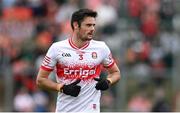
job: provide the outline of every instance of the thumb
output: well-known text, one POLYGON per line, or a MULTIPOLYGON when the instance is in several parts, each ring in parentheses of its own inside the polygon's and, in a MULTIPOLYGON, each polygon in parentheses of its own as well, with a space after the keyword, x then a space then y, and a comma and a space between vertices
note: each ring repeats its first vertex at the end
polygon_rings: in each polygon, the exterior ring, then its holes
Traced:
POLYGON ((81 79, 77 79, 75 82, 71 83, 71 85, 75 85, 79 83, 80 83, 81 79))
POLYGON ((99 78, 94 78, 95 81, 101 81, 101 79, 99 78))

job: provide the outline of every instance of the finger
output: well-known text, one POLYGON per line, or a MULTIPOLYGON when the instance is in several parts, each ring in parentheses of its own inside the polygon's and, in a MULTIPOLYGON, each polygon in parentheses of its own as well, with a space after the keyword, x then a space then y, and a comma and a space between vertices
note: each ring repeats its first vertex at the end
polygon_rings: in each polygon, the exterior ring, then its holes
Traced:
POLYGON ((80 91, 81 88, 82 87, 77 85, 77 87, 80 91))
POLYGON ((74 82, 70 84, 75 85, 79 83, 80 83, 81 79, 78 79, 74 82))
POLYGON ((102 79, 98 78, 94 78, 95 81, 100 81, 102 79))

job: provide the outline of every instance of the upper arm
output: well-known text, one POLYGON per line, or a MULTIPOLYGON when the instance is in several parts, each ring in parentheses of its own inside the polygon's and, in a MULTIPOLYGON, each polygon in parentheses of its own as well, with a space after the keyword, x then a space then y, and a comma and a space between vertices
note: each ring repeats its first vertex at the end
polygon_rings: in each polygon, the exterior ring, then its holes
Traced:
POLYGON ((41 68, 40 67, 36 80, 36 84, 40 84, 43 80, 48 78, 48 77, 51 72, 52 71, 47 71, 41 68))
POLYGON ((48 78, 48 77, 52 70, 53 71, 54 70, 54 66, 55 66, 57 62, 56 57, 57 56, 56 53, 56 47, 53 43, 53 46, 52 44, 50 48, 49 48, 47 53, 45 57, 44 58, 38 73, 36 81, 37 84, 41 83, 44 79, 48 78))
POLYGON ((107 75, 110 75, 116 72, 120 74, 120 71, 116 63, 114 63, 113 66, 112 66, 108 68, 106 68, 108 73, 110 73, 107 75))
POLYGON ((114 60, 112 56, 111 52, 108 46, 104 43, 103 47, 104 45, 103 49, 102 54, 103 52, 103 59, 102 63, 105 68, 109 68, 113 66, 114 64, 114 60))
POLYGON ((57 49, 55 45, 54 44, 47 50, 49 51, 45 54, 47 55, 45 56, 41 65, 41 69, 45 70, 46 71, 53 71, 54 68, 57 62, 57 50, 55 49, 57 49))
POLYGON ((102 62, 104 67, 105 67, 109 74, 108 73, 108 77, 115 76, 118 78, 120 78, 120 71, 116 63, 115 62, 115 61, 112 56, 111 52, 108 46, 104 43, 104 50, 103 51, 104 55, 103 62, 102 62))
POLYGON ((41 68, 40 68, 37 76, 37 80, 39 78, 47 78, 51 72, 52 71, 47 71, 41 68))

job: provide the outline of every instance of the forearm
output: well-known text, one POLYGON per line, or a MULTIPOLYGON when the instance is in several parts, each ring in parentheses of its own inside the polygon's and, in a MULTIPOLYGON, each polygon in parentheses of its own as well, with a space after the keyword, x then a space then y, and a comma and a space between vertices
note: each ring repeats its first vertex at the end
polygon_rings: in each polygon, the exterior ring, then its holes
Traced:
POLYGON ((117 72, 112 73, 108 74, 107 79, 111 82, 111 86, 112 85, 116 83, 120 80, 120 72, 117 71, 117 72))
POLYGON ((37 81, 36 82, 38 86, 39 87, 44 89, 56 91, 60 91, 60 90, 63 86, 63 84, 56 83, 53 81, 47 78, 37 78, 37 81))

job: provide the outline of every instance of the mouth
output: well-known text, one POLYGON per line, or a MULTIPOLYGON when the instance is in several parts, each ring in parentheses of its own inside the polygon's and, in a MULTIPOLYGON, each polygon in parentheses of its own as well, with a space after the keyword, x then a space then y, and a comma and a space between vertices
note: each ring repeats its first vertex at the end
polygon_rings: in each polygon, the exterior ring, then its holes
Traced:
POLYGON ((93 37, 93 33, 88 33, 88 36, 93 37))

